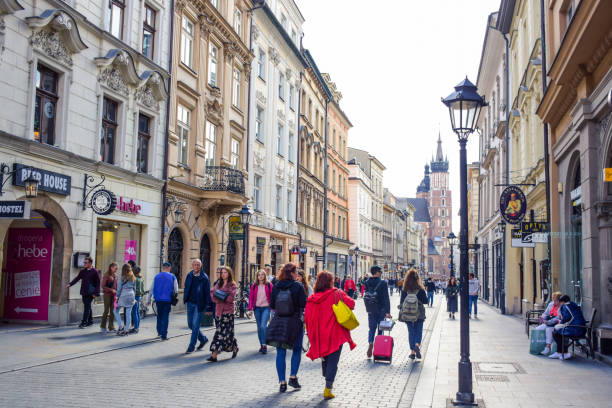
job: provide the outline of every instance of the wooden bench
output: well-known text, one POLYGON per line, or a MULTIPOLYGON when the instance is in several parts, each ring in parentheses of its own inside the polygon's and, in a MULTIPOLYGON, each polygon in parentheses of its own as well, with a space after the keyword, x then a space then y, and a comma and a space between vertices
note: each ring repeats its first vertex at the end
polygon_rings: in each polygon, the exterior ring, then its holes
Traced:
POLYGON ((526 334, 529 338, 529 329, 531 325, 540 325, 540 321, 539 319, 542 314, 544 311, 544 309, 533 309, 535 310, 530 310, 526 312, 525 317, 525 328, 526 334))

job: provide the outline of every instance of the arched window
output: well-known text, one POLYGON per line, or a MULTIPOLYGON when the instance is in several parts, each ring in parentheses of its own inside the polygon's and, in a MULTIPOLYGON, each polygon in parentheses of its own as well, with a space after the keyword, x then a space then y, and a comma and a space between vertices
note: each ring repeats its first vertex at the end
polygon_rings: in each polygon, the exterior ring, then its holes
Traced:
POLYGON ((179 286, 182 286, 182 265, 183 243, 183 238, 181 233, 178 228, 174 228, 170 234, 168 240, 168 260, 172 266, 171 273, 173 273, 179 282, 179 286))

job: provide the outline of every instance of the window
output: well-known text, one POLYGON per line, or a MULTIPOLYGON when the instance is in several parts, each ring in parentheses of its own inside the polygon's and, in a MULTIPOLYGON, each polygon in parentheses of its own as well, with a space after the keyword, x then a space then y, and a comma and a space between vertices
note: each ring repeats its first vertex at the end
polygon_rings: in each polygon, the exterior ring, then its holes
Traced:
POLYGON ((287 150, 288 159, 289 161, 293 161, 293 150, 294 138, 294 134, 290 132, 288 138, 288 152, 287 150))
POLYGON ((295 110, 295 89, 293 85, 290 85, 289 90, 289 107, 293 110, 295 110))
POLYGON ((109 0, 108 5, 108 15, 107 28, 110 33, 117 38, 122 39, 123 31, 123 20, 124 16, 125 0, 109 0))
POLYGON ((442 205, 444 208, 445 204, 445 199, 442 199, 442 205))
POLYGON ((234 68, 233 77, 233 78, 232 101, 233 105, 239 108, 240 106, 240 71, 236 68, 234 68))
POLYGON ((256 117, 256 138, 259 142, 264 143, 264 109, 258 106, 257 108, 256 117))
POLYGON ((237 34, 241 37, 242 35, 242 13, 240 10, 236 9, 234 15, 234 29, 237 34))
POLYGON ((445 216, 445 211, 443 208, 441 211, 441 215, 444 216, 445 216))
POLYGON ((102 161, 113 164, 114 162, 114 149, 117 130, 118 125, 117 120, 118 103, 105 97, 103 98, 103 113, 101 134, 100 147, 100 161, 102 161))
POLYGON ((239 167, 239 154, 240 144, 238 140, 233 138, 232 137, 231 148, 231 165, 233 169, 238 169, 239 167))
POLYGON ((258 75, 261 79, 265 79, 265 74, 266 56, 265 52, 259 48, 259 52, 257 62, 257 71, 258 75))
POLYGON ((291 33, 291 38, 295 45, 296 44, 297 46, 297 34, 294 28, 292 28, 291 33))
POLYGON ((55 121, 58 97, 58 74, 55 72, 43 66, 39 65, 37 68, 36 79, 36 91, 34 121, 34 140, 45 144, 54 145, 55 127, 55 121))
POLYGON ((291 206, 292 202, 291 199, 292 195, 292 191, 288 189, 287 194, 287 218, 289 218, 291 213, 291 206))
POLYGON ((182 22, 182 27, 181 50, 181 62, 187 66, 193 69, 193 40, 194 24, 187 18, 183 15, 182 22))
POLYGON ((277 153, 282 156, 283 153, 282 148, 282 135, 284 131, 284 126, 281 124, 278 125, 277 144, 277 153))
POLYGON ((178 105, 177 116, 177 132, 178 140, 178 162, 183 164, 187 164, 188 160, 189 137, 190 135, 190 111, 182 105, 178 105))
POLYGON ((336 173, 335 168, 332 172, 333 175, 332 180, 332 190, 335 191, 336 191, 336 173))
POLYGON ((276 201, 276 205, 275 212, 276 210, 276 215, 278 218, 282 218, 282 210, 281 206, 282 200, 282 188, 280 185, 276 185, 276 198, 275 196, 276 201))
POLYGON ((152 9, 152 8, 145 4, 145 15, 143 23, 143 36, 142 53, 150 59, 153 59, 155 31, 156 11, 152 9))
POLYGON ((279 83, 278 87, 279 97, 280 99, 284 100, 285 96, 284 95, 284 87, 285 77, 283 73, 279 73, 279 83))
POLYGON ((255 210, 260 211, 261 211, 261 180, 262 180, 261 176, 257 175, 255 175, 254 180, 254 198, 253 196, 255 206, 255 210))
POLYGON ((281 14, 281 24, 283 28, 287 31, 287 27, 288 23, 287 17, 282 13, 281 14))
POLYGON ((151 120, 147 115, 140 114, 139 117, 138 138, 137 143, 137 172, 142 173, 148 173, 148 165, 149 143, 151 134, 150 129, 151 120))
POLYGON ((336 144, 336 129, 333 129, 332 135, 333 133, 332 140, 332 147, 335 148, 336 144))
POLYGON ((211 42, 209 44, 208 67, 208 84, 214 87, 217 87, 218 79, 218 48, 211 42))
POLYGON ((444 196, 445 196, 445 191, 443 188, 441 191, 441 195, 444 196))
POLYGON ((220 0, 211 0, 211 4, 218 10, 219 10, 220 2, 220 0))
POLYGON ((206 151, 205 160, 206 166, 215 166, 216 141, 216 126, 207 120, 206 125, 206 151))

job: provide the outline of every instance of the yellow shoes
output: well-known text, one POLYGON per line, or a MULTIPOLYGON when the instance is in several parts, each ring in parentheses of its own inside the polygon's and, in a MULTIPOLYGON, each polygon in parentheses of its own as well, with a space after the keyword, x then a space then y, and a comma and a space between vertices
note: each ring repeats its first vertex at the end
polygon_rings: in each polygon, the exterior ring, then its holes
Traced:
POLYGON ((324 391, 324 399, 327 400, 332 399, 336 396, 331 392, 331 389, 327 388, 325 388, 324 391))

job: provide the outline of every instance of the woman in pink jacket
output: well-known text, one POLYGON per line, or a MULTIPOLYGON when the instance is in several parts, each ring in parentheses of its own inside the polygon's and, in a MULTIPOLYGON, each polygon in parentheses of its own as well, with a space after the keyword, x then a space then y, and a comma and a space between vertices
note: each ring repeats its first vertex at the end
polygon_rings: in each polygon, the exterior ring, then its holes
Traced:
POLYGON ((273 286, 269 281, 265 269, 260 269, 257 274, 257 281, 252 286, 249 295, 249 310, 254 311, 257 325, 258 337, 260 344, 259 352, 263 354, 267 354, 266 335, 266 329, 270 314, 270 306, 271 294, 273 286))
POLYGON ((215 313, 216 329, 210 348, 212 355, 206 360, 212 362, 216 362, 218 354, 223 351, 232 352, 232 358, 235 358, 238 352, 238 347, 234 332, 234 303, 237 287, 233 277, 232 269, 228 266, 224 266, 221 273, 221 278, 214 286, 211 291, 211 299, 216 305, 215 313))

